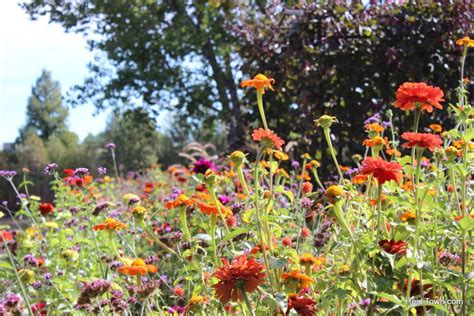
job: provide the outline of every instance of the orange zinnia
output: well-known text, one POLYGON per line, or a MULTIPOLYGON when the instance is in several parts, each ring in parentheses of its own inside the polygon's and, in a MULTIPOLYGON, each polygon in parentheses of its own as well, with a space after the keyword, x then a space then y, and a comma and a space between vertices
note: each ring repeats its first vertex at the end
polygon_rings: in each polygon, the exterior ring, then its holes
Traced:
POLYGON ((281 151, 282 149, 282 145, 284 145, 285 141, 283 140, 271 130, 267 129, 259 128, 253 131, 252 135, 252 139, 255 141, 262 142, 266 145, 275 147, 276 149, 281 151))
MULTIPOLYGON (((215 204, 205 203, 206 202, 197 201, 196 204, 199 209, 204 213, 208 215, 214 214, 215 215, 219 215, 219 211, 216 206, 215 204)), ((223 217, 225 218, 228 216, 233 214, 230 208, 226 207, 219 202, 219 208, 222 213, 223 217)))
POLYGON ((417 146, 422 148, 426 148, 433 152, 435 149, 440 148, 443 142, 439 135, 432 134, 428 133, 418 133, 406 132, 401 135, 401 138, 409 142, 403 144, 403 147, 411 148, 417 146))
POLYGON ((233 258, 231 265, 228 260, 223 257, 222 261, 224 265, 216 270, 213 274, 213 276, 219 279, 219 282, 212 286, 215 288, 217 297, 221 302, 225 304, 230 301, 241 301, 243 298, 242 291, 249 292, 253 292, 257 290, 258 286, 264 283, 265 281, 266 274, 262 272, 264 270, 264 266, 253 258, 248 258, 244 255, 233 258))
POLYGON ((265 88, 269 88, 270 90, 274 91, 272 84, 274 84, 275 80, 273 78, 269 78, 262 74, 257 74, 253 79, 247 80, 242 81, 240 85, 242 88, 247 87, 254 87, 258 90, 257 91, 262 93, 263 95, 265 92, 265 88))
POLYGON ((285 283, 286 284, 291 286, 295 286, 300 289, 304 289, 309 287, 310 285, 314 283, 313 279, 307 275, 297 270, 293 270, 289 272, 283 272, 281 276, 285 283))
POLYGON ((172 201, 168 201, 165 205, 166 209, 170 210, 171 209, 182 206, 184 205, 189 206, 193 204, 193 201, 183 194, 180 194, 176 199, 172 201))
POLYGON ((155 266, 151 265, 147 265, 143 259, 137 258, 130 264, 132 265, 123 266, 118 268, 118 272, 123 274, 132 275, 132 276, 140 274, 140 275, 144 275, 148 273, 154 273, 158 272, 158 268, 155 266))
POLYGON ((366 139, 364 140, 362 145, 370 147, 383 146, 383 145, 388 146, 389 144, 387 137, 383 138, 379 136, 376 136, 370 139, 366 139))
POLYGON ((469 37, 466 36, 460 39, 456 40, 456 45, 461 46, 474 47, 474 40, 469 37))
POLYGON ((98 230, 119 230, 127 227, 127 225, 119 221, 112 218, 108 218, 104 222, 94 226, 93 229, 93 230, 97 231, 98 230))
POLYGON ((377 132, 375 133, 380 133, 384 132, 385 128, 377 123, 370 123, 372 124, 367 124, 365 125, 365 129, 368 131, 377 132))
POLYGON ((443 109, 443 106, 439 103, 443 101, 444 94, 442 90, 438 87, 430 86, 423 82, 418 83, 410 82, 404 82, 398 89, 396 93, 396 101, 392 104, 396 107, 402 110, 407 111, 416 109, 417 106, 421 106, 421 111, 425 110, 431 113, 433 110, 433 106, 439 109, 443 109))

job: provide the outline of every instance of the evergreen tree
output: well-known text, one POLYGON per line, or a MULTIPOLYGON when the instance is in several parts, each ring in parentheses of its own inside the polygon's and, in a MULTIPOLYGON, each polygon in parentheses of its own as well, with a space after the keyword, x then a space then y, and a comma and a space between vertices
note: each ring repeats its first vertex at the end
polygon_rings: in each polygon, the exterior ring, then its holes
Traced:
POLYGON ((52 80, 51 74, 48 70, 43 70, 41 75, 37 80, 35 86, 32 87, 31 95, 28 100, 27 111, 27 120, 26 125, 20 132, 20 141, 24 141, 26 132, 30 129, 34 129, 39 137, 46 142, 53 134, 62 132, 66 130, 66 120, 68 115, 68 111, 67 107, 63 106, 60 83, 52 80))

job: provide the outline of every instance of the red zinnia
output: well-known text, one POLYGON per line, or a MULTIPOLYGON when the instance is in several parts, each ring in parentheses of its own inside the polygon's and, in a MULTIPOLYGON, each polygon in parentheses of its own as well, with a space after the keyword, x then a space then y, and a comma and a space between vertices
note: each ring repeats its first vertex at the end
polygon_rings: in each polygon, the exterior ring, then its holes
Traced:
POLYGON ((63 170, 64 176, 69 177, 75 176, 74 175, 74 170, 72 169, 65 169, 63 170))
POLYGON ((287 315, 291 309, 293 309, 299 314, 297 315, 307 316, 311 316, 316 315, 315 304, 317 303, 311 298, 300 296, 294 293, 289 295, 288 300, 288 302, 287 315))
POLYGON ((253 131, 252 136, 253 140, 258 142, 263 141, 267 143, 272 145, 278 150, 282 150, 282 146, 285 142, 271 130, 269 129, 258 128, 253 131))
POLYGON ((443 142, 439 135, 432 134, 428 133, 418 133, 406 132, 401 135, 402 140, 403 139, 409 142, 403 144, 403 147, 411 148, 417 146, 423 148, 427 148, 433 152, 436 148, 440 148, 443 142))
POLYGON ((396 242, 392 239, 393 240, 383 240, 379 242, 379 246, 386 252, 390 254, 394 254, 405 255, 407 251, 407 243, 401 240, 396 242))
POLYGON ((443 97, 444 95, 443 91, 438 87, 430 86, 423 82, 419 83, 409 82, 404 82, 398 89, 396 93, 396 101, 392 104, 398 108, 405 111, 414 110, 417 106, 417 105, 421 106, 421 111, 425 110, 430 113, 433 111, 433 107, 440 109, 444 109, 440 103, 440 102, 444 101, 443 97))
POLYGON ((39 207, 39 209, 42 215, 45 216, 52 213, 54 210, 54 206, 50 203, 41 203, 39 207))
POLYGON ((4 242, 13 240, 13 236, 12 233, 11 233, 7 231, 3 230, 4 231, 0 231, 0 242, 4 242))
POLYGON ((394 180, 398 183, 401 179, 402 175, 401 176, 402 167, 399 163, 395 162, 388 162, 378 157, 377 158, 367 157, 362 163, 360 170, 360 175, 371 175, 378 180, 379 184, 383 184, 387 181, 394 180))
POLYGON ((224 265, 216 270, 212 275, 216 277, 221 281, 212 286, 216 289, 216 294, 219 300, 224 304, 230 301, 241 301, 243 298, 241 291, 252 292, 256 291, 258 286, 264 283, 265 273, 262 273, 264 266, 253 258, 247 258, 245 255, 235 257, 230 265, 228 260, 223 257, 222 261, 224 265))

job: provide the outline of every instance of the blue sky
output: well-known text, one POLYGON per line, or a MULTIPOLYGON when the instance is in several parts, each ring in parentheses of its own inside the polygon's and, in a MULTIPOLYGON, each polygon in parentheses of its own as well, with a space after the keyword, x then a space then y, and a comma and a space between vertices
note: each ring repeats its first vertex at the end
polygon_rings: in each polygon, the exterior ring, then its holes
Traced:
MULTIPOLYGON (((53 79, 61 83, 63 95, 68 91, 71 86, 82 83, 88 72, 86 66, 93 56, 86 48, 86 41, 80 34, 66 33, 59 24, 49 24, 45 17, 33 22, 18 6, 19 1, 11 0, 1 0, 0 5, 0 67, 0 145, 5 142, 13 142, 18 135, 18 129, 24 125, 27 100, 31 92, 32 87, 44 67, 52 72, 53 79)), ((103 112, 94 117, 95 108, 89 103, 71 110, 68 121, 69 128, 80 136, 81 141, 89 132, 98 133, 104 129, 108 113, 103 112)))

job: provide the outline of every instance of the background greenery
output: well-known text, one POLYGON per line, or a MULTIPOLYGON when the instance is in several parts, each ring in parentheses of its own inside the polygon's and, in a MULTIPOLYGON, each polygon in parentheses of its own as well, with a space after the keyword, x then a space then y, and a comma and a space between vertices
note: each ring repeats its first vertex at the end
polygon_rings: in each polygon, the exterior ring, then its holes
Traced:
MULTIPOLYGON (((27 122, 21 132, 14 151, 0 154, 0 168, 29 168, 34 175, 39 175, 46 162, 55 161, 63 168, 85 166, 92 170, 100 166, 111 168, 109 154, 104 145, 109 142, 117 143, 117 155, 122 172, 139 171, 154 163, 171 164, 180 161, 178 153, 185 144, 193 140, 216 143, 223 154, 246 145, 246 140, 258 119, 254 91, 238 89, 239 80, 251 77, 260 72, 276 79, 276 92, 264 95, 270 127, 287 141, 294 141, 289 153, 292 157, 306 151, 319 157, 324 165, 329 156, 321 151, 322 133, 314 127, 313 120, 324 113, 336 116, 341 122, 333 127, 336 147, 342 164, 347 163, 351 155, 362 151, 362 135, 350 132, 361 129, 366 118, 390 107, 397 87, 405 81, 424 81, 451 92, 458 82, 460 49, 453 44, 456 39, 473 33, 473 7, 468 1, 452 3, 448 1, 410 1, 400 5, 384 1, 304 1, 283 1, 279 3, 271 1, 177 0, 150 1, 146 0, 109 0, 59 1, 33 0, 21 5, 32 18, 45 15, 54 23, 59 23, 68 31, 80 33, 88 38, 90 48, 97 56, 89 65, 90 76, 63 97, 59 86, 47 71, 41 74, 28 101, 27 122), (67 105, 78 106, 86 102, 93 102, 99 110, 110 107, 114 109, 105 131, 88 137, 82 142, 67 129, 67 105), (163 110, 171 111, 166 126, 157 126, 156 116, 163 110)), ((413 123, 398 110, 394 119, 401 130, 413 123)), ((449 126, 445 111, 437 111, 433 120, 449 126)), ((455 97, 448 94, 446 105, 455 97)))

